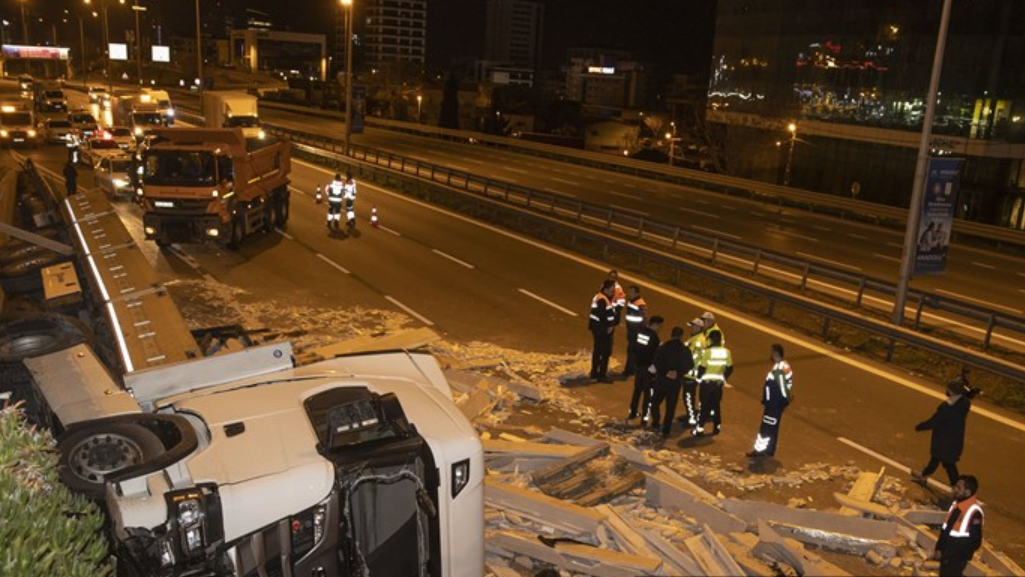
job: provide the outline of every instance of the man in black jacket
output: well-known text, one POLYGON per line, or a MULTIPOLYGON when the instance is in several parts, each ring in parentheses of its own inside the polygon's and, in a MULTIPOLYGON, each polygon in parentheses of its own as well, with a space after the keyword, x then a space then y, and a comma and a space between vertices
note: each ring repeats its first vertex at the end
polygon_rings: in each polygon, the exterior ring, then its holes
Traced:
POLYGON ((591 303, 588 327, 592 334, 593 340, 592 358, 590 378, 607 384, 612 382, 607 376, 608 365, 612 350, 613 334, 618 318, 614 304, 612 300, 615 293, 615 283, 611 280, 605 280, 599 291, 593 298, 591 303))
POLYGON ((646 325, 639 329, 630 344, 635 364, 634 387, 630 403, 630 410, 627 420, 642 417, 642 424, 647 424, 653 377, 654 359, 660 344, 660 339, 658 331, 664 321, 661 316, 653 316, 647 320, 646 325))
POLYGON ((950 508, 946 519, 942 526, 939 538, 932 557, 940 561, 940 569, 939 573, 941 577, 963 577, 965 568, 982 544, 983 534, 984 513, 976 498, 979 483, 973 475, 960 475, 953 485, 953 495, 955 499, 950 508))
POLYGON ((671 334, 671 339, 659 347, 654 360, 655 374, 654 395, 651 402, 651 425, 653 430, 661 429, 662 437, 668 437, 671 431, 677 403, 679 399, 683 376, 694 368, 694 363, 691 352, 682 341, 683 327, 673 327, 671 334), (666 401, 666 414, 664 422, 660 419, 660 404, 666 401))
POLYGON ((921 472, 912 472, 913 480, 924 485, 928 478, 936 469, 941 462, 947 472, 951 487, 955 484, 959 477, 957 463, 963 451, 966 421, 971 405, 964 383, 959 378, 948 383, 946 392, 948 399, 939 405, 935 413, 927 420, 916 425, 915 431, 931 430, 930 461, 921 472))

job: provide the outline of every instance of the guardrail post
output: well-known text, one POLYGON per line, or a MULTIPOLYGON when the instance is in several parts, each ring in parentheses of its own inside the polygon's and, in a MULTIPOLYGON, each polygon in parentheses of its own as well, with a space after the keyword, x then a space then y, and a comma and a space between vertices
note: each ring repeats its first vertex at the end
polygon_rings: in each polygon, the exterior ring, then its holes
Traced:
POLYGON ((446 170, 446 183, 447 185, 451 185, 452 181, 452 171, 450 170, 446 170))
POLYGON ((483 196, 487 197, 488 195, 489 183, 489 179, 484 179, 483 184, 483 188, 482 192, 483 196))
POLYGON ((555 213, 557 198, 555 195, 552 195, 551 200, 550 207, 550 211, 549 209, 550 214, 555 214, 555 213))
POLYGON ((582 219, 582 215, 584 204, 582 201, 578 201, 578 205, 576 213, 576 222, 580 222, 582 219))
POLYGON ((996 315, 990 314, 988 320, 986 334, 983 343, 983 350, 987 351, 990 345, 993 329, 995 328, 996 320, 996 315))
POLYGON ((711 253, 711 264, 715 264, 717 259, 717 255, 719 248, 719 244, 720 240, 717 236, 713 241, 711 253))
POLYGON ((856 308, 861 306, 864 293, 866 286, 866 280, 863 276, 859 281, 859 285, 856 297, 855 304, 856 308))
POLYGON ((920 323, 923 309, 926 303, 927 299, 923 297, 920 297, 916 311, 913 327, 914 331, 918 331, 920 327, 920 323))
POLYGON ((681 231, 679 226, 678 225, 675 229, 674 234, 672 241, 672 248, 676 248, 679 236, 681 231))
POLYGON ((768 301, 767 315, 770 319, 774 318, 775 299, 770 297, 768 301))
POLYGON ((807 282, 810 271, 810 263, 805 263, 805 265, 802 273, 802 277, 800 285, 800 288, 802 291, 806 289, 807 282))
POLYGON ((886 362, 891 362, 893 357, 895 345, 895 341, 893 339, 889 339, 888 345, 887 347, 886 362))
POLYGON ((613 216, 613 211, 610 209, 607 210, 606 226, 606 230, 610 230, 611 228, 613 216))
POLYGON ((639 239, 643 239, 644 225, 645 221, 643 216, 639 218, 637 237, 639 239))
MULTIPOLYGON (((762 255, 762 249, 757 249, 755 255, 753 262, 753 271, 752 271, 754 275, 758 275, 759 272, 760 262, 762 255)), ((716 240, 718 243, 718 238, 716 240)))
POLYGON ((828 317, 824 317, 822 332, 822 337, 823 341, 828 342, 828 336, 830 325, 830 320, 828 317))
POLYGON ((680 286, 681 282, 681 272, 679 268, 676 268, 674 272, 674 276, 673 285, 676 286, 680 286))

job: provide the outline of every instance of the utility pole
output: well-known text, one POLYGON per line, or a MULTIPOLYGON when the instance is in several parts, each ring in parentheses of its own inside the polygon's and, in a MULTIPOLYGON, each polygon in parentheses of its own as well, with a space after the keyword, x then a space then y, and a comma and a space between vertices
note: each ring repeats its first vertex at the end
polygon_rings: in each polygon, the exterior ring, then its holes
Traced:
POLYGON ((345 96, 346 109, 345 112, 345 127, 344 132, 345 152, 346 156, 350 154, 350 144, 352 131, 351 127, 352 119, 352 98, 353 94, 352 79, 352 56, 353 46, 352 42, 353 6, 353 0, 340 0, 345 12, 346 51, 345 96))

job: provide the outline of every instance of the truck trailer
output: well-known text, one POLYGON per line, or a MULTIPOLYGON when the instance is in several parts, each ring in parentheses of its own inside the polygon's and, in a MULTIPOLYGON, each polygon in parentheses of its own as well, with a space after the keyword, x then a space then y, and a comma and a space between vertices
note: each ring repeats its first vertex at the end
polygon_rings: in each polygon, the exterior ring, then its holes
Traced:
POLYGON ((153 139, 141 153, 140 167, 144 230, 147 238, 162 246, 174 242, 200 242, 208 240, 223 240, 231 248, 238 248, 246 236, 258 231, 268 232, 286 225, 289 215, 290 142, 286 139, 266 138, 262 140, 245 139, 241 129, 167 128, 152 131, 153 139))

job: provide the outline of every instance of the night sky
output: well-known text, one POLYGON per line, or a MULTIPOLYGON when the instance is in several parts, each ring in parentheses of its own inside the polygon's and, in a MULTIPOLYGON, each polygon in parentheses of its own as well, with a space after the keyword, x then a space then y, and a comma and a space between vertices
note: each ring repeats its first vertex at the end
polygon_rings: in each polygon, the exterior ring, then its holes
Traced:
MULTIPOLYGON (((638 60, 662 65, 676 72, 689 73, 707 73, 714 30, 715 0, 544 0, 546 24, 544 39, 544 64, 551 65, 562 63, 568 46, 589 46, 631 50, 638 60)), ((443 68, 454 58, 483 56, 486 0, 428 0, 429 25, 428 36, 429 63, 432 67, 443 68)), ((269 12, 284 27, 297 31, 331 33, 333 0, 227 0, 269 12), (306 6, 304 10, 295 10, 295 6, 306 6)), ((194 29, 194 0, 137 0, 170 28, 191 36, 194 29)), ((30 11, 48 18, 58 17, 64 8, 85 12, 89 8, 80 0, 26 0, 30 11)), ((130 10, 117 4, 116 0, 109 0, 110 27, 114 36, 116 30, 134 26, 130 10)), ((15 34, 20 36, 20 14, 14 0, 7 0, 0 11, 11 23, 15 34)), ((62 40, 62 45, 77 42, 77 16, 71 26, 58 28, 59 37, 70 36, 70 42, 62 40)), ((87 16, 87 35, 97 34, 88 28, 97 26, 96 21, 87 16)), ((201 7, 211 0, 200 0, 201 7)), ((105 0, 92 0, 94 5, 105 0)))

